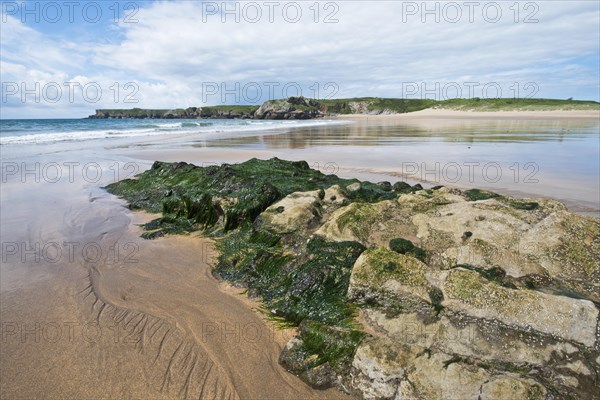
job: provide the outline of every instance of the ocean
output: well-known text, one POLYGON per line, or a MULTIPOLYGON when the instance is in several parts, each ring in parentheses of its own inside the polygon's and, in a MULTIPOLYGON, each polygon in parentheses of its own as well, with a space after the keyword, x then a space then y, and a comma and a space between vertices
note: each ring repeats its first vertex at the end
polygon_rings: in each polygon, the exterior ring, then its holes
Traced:
POLYGON ((55 143, 59 142, 132 137, 139 137, 176 134, 199 134, 197 135, 258 131, 284 128, 313 127, 334 123, 329 120, 252 120, 218 119, 202 120, 192 119, 66 119, 5 119, 0 121, 0 145, 55 143))

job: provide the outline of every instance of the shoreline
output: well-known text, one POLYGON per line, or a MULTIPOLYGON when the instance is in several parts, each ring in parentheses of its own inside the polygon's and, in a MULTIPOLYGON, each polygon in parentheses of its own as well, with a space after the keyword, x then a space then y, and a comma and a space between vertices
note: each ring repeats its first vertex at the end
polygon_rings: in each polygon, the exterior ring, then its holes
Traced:
POLYGON ((541 111, 505 111, 501 110, 495 111, 479 111, 475 110, 471 111, 462 110, 440 109, 427 109, 423 110, 405 113, 391 114, 339 114, 329 118, 336 119, 364 120, 368 119, 381 120, 397 119, 399 120, 428 118, 439 119, 491 119, 495 118, 510 119, 588 119, 600 120, 600 110, 563 110, 541 111))

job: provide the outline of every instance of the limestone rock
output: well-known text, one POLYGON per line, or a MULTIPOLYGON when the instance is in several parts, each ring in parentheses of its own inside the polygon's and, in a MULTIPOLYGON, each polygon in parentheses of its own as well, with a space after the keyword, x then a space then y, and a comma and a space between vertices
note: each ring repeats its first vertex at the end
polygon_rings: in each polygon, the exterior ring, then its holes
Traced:
POLYGON ((415 348, 408 346, 400 346, 389 340, 382 338, 369 340, 360 345, 357 351, 352 365, 351 378, 351 383, 354 390, 359 392, 360 396, 366 399, 394 399, 399 385, 407 370, 410 366, 410 361, 415 355, 415 348))
POLYGON ((290 194, 281 200, 270 206, 260 215, 266 226, 277 232, 291 232, 315 223, 319 218, 320 213, 319 209, 320 205, 319 190, 308 192, 298 192, 290 194))
POLYGON ((481 394, 480 399, 483 400, 508 399, 517 399, 542 400, 546 398, 547 392, 545 388, 535 381, 528 379, 523 379, 515 377, 500 377, 484 383, 481 387, 481 394))
POLYGON ((338 185, 334 185, 324 191, 323 203, 329 204, 342 205, 347 198, 344 190, 338 185))
POLYGON ((487 281, 475 272, 458 268, 450 272, 442 288, 444 295, 443 305, 449 308, 477 318, 500 321, 508 325, 515 325, 525 330, 533 329, 540 332, 556 336, 565 340, 575 341, 592 348, 597 340, 596 329, 599 311, 592 302, 547 294, 531 290, 518 290, 507 288, 496 283, 487 281))
POLYGON ((320 109, 320 104, 314 100, 301 97, 292 97, 282 100, 272 100, 264 102, 254 114, 254 118, 259 119, 309 119, 321 116, 323 115, 320 109))
POLYGON ((429 285, 425 275, 427 266, 415 258, 393 252, 384 248, 373 248, 365 251, 357 260, 353 268, 347 297, 362 302, 370 302, 375 301, 382 305, 402 304, 403 308, 418 308, 423 307, 428 308, 430 304, 429 285))

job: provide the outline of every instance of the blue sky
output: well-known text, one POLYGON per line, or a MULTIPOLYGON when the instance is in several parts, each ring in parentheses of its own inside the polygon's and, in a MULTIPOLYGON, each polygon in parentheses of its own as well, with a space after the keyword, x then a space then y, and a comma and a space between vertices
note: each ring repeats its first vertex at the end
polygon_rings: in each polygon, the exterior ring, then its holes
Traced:
POLYGON ((600 1, 477 2, 468 8, 465 2, 428 2, 424 9, 423 2, 381 1, 279 2, 269 6, 266 2, 134 1, 59 2, 45 1, 3 1, 0 27, 2 118, 84 117, 98 108, 168 108, 237 103, 245 104, 300 94, 310 97, 341 97, 370 96, 444 99, 450 97, 540 97, 600 100, 600 1))

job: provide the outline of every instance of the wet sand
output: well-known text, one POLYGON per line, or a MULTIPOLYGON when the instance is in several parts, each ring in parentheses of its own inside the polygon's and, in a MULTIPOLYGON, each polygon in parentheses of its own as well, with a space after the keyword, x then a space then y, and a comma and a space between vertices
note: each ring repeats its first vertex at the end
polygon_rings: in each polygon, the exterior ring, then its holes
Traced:
MULTIPOLYGON (((123 202, 99 188, 105 180, 92 184, 84 180, 35 183, 14 179, 2 184, 2 258, 0 302, 2 341, 0 372, 1 398, 212 398, 273 399, 344 398, 340 391, 315 391, 277 364, 280 351, 292 332, 279 332, 254 309, 257 305, 244 300, 239 291, 220 284, 209 272, 216 253, 212 242, 196 235, 162 238, 151 241, 140 239, 141 224, 154 216, 128 211, 123 202)), ((43 158, 44 163, 63 161, 59 156, 43 158)), ((110 171, 109 161, 102 160, 103 171, 110 171)))
POLYGON ((598 120, 595 113, 566 118, 526 113, 473 117, 472 113, 426 113, 400 116, 346 117, 354 123, 309 129, 272 131, 209 138, 185 135, 2 148, 1 232, 0 299, 1 341, 0 354, 0 398, 214 398, 275 399, 341 398, 341 392, 313 390, 278 365, 279 351, 293 332, 275 330, 240 290, 214 280, 209 270, 216 254, 212 242, 196 235, 142 240, 138 224, 153 217, 128 210, 123 202, 103 190, 101 186, 149 168, 153 160, 194 162, 199 165, 274 157, 306 161, 323 172, 378 181, 383 180, 434 181, 402 169, 403 162, 498 162, 507 169, 515 162, 535 161, 539 166, 536 184, 505 180, 494 183, 482 181, 444 183, 450 186, 483 187, 503 193, 517 193, 523 196, 550 196, 565 200, 571 209, 597 214, 599 193, 597 160, 598 120), (53 163, 61 165, 63 176, 56 182, 43 171, 53 163), (96 180, 93 169, 82 175, 82 167, 97 162, 102 176, 96 180), (6 174, 7 163, 34 173, 6 174), (72 176, 63 164, 77 162, 72 176))

